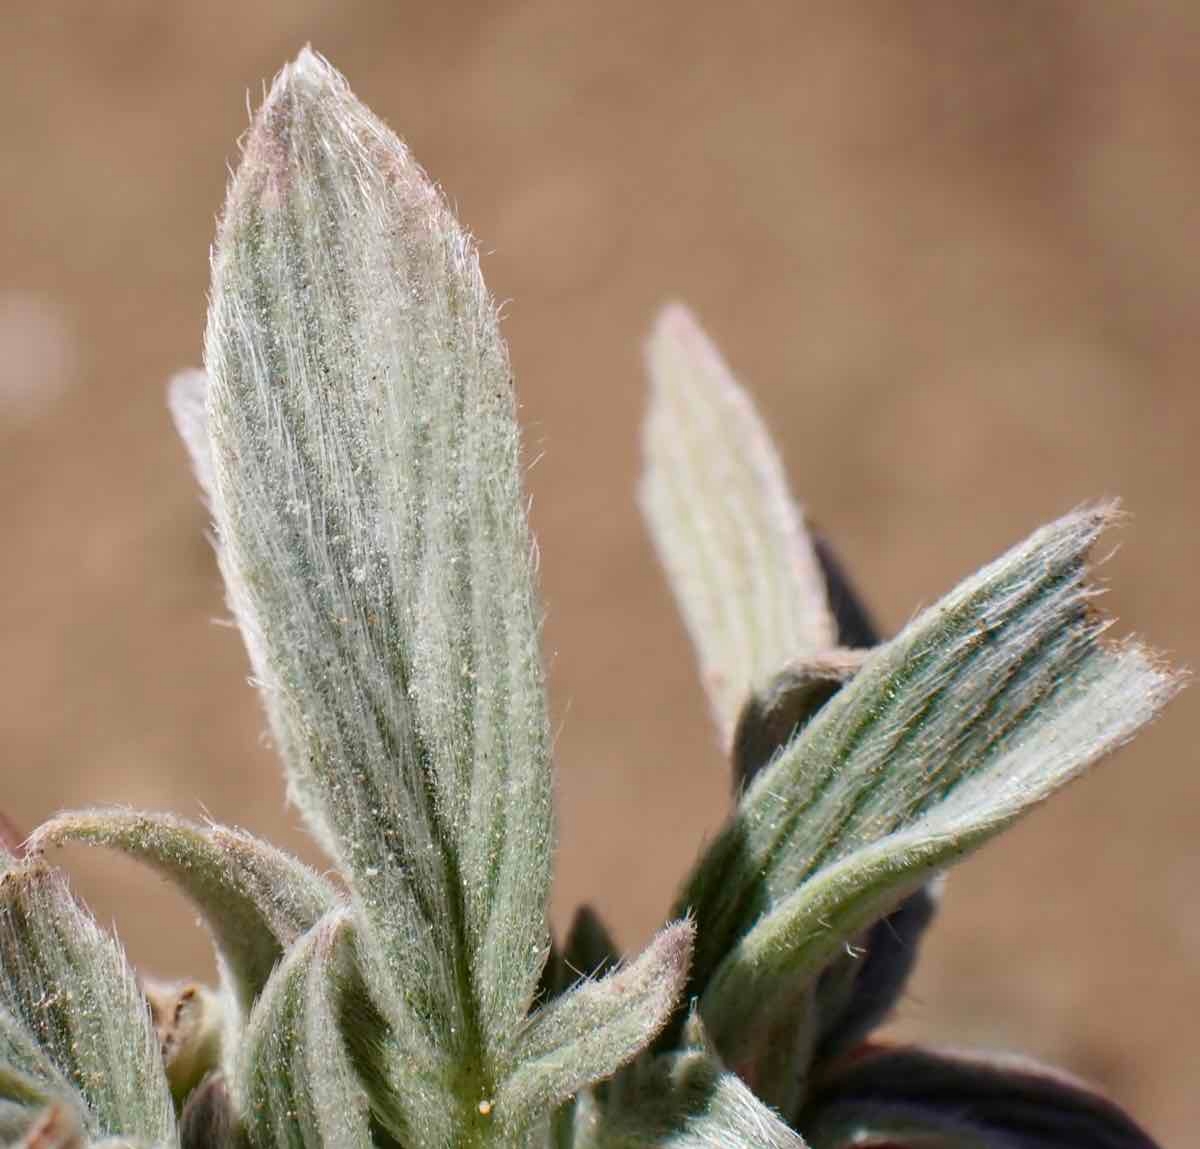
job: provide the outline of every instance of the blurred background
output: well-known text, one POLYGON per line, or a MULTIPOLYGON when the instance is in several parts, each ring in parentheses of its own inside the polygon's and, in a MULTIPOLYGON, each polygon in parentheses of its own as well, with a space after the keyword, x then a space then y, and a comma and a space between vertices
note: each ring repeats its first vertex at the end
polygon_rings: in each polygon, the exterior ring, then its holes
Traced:
MULTIPOLYGON (((545 600, 557 744, 560 856, 553 911, 559 929, 581 899, 597 904, 632 948, 660 922, 683 871, 726 812, 728 787, 686 641, 633 504, 644 393, 639 347, 658 306, 673 296, 690 302, 757 398, 784 450, 796 492, 832 539, 888 631, 1037 525, 1089 497, 1119 493, 1132 515, 1103 574, 1121 633, 1136 631, 1183 665, 1200 663, 1200 618, 1187 596, 1196 585, 1200 339, 1200 7, 1186 2, 643 3, 638 0, 456 4, 299 0, 265 3, 49 2, 7 11, 0 48, 0 562, 0 806, 26 830, 58 807, 119 802, 239 823, 320 861, 287 806, 237 633, 228 628, 202 507, 163 403, 167 375, 200 359, 209 245, 247 110, 276 69, 309 40, 406 139, 478 238, 490 287, 502 301, 522 405, 545 600)), ((1106 1086, 1170 1146, 1194 1142, 1200 1115, 1193 1027, 1200 1016, 1200 782, 1194 690, 1132 748, 956 871, 895 1032, 962 1045, 989 1044, 1049 1058, 1106 1086)), ((207 943, 186 906, 151 877, 104 855, 72 853, 66 861, 102 923, 115 920, 137 963, 160 974, 212 973, 207 943)))

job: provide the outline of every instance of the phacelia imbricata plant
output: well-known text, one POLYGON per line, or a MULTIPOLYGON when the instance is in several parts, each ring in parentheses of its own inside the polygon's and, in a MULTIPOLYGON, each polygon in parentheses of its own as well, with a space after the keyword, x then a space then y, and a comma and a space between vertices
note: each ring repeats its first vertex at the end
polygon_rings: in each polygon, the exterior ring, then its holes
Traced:
POLYGON ((668 924, 639 956, 620 961, 597 917, 583 909, 560 948, 551 944, 546 915, 553 838, 550 751, 534 571, 508 357, 472 244, 408 151, 323 60, 306 51, 279 76, 250 128, 216 241, 204 369, 175 380, 170 402, 211 508, 221 568, 295 802, 336 865, 336 881, 239 830, 120 810, 59 814, 0 864, 0 1137, 31 1149, 100 1145, 338 1149, 666 1149, 904 1146, 910 1149, 1145 1149, 1151 1142, 1126 1116, 1076 1082, 1021 1064, 864 1042, 898 998, 935 905, 937 875, 1133 735, 1173 694, 1177 680, 1138 645, 1106 643, 1087 579, 1086 553, 1114 512, 1090 506, 1044 527, 882 643, 824 544, 809 534, 755 410, 685 309, 667 308, 652 333, 643 506, 696 646, 718 730, 733 764, 736 806, 685 882, 668 924), (219 954, 220 986, 145 987, 46 860, 51 846, 82 841, 122 850, 174 881, 202 912, 219 954))

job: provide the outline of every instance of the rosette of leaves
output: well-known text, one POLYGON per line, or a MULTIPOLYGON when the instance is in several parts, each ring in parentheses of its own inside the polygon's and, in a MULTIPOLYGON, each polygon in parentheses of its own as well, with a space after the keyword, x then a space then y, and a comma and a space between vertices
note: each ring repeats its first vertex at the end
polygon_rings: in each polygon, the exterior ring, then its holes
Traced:
POLYGON ((546 918, 553 832, 540 625, 508 359, 473 246, 411 155, 326 63, 307 50, 279 76, 250 128, 216 242, 204 368, 173 383, 171 404, 212 511, 221 568, 295 802, 337 867, 332 880, 240 830, 121 810, 60 814, 0 859, 0 1137, 23 1146, 337 1147, 599 1149, 838 1146, 1145 1147, 1149 1139, 1115 1109, 1078 1084, 1028 1067, 862 1043, 900 994, 942 871, 1134 734, 1174 692, 1174 679, 1138 646, 1106 644, 1087 580, 1086 553, 1113 511, 1088 507, 1041 529, 882 644, 823 544, 810 536, 755 412, 686 311, 668 309, 653 334, 644 506, 695 641, 720 734, 734 761, 737 801, 726 828, 698 860, 667 925, 640 955, 622 962, 597 917, 583 909, 560 949, 551 946, 546 918), (46 852, 68 840, 115 848, 153 867, 195 901, 219 958, 220 986, 145 987, 70 892, 46 852))

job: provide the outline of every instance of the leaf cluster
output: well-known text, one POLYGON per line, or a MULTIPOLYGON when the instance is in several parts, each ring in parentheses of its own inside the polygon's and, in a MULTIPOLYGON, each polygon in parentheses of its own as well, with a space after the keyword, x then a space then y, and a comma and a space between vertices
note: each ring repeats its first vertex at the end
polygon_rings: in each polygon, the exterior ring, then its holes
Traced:
POLYGON ((882 643, 827 546, 810 532, 754 408, 687 311, 665 310, 652 336, 643 506, 697 650, 718 731, 734 765, 735 808, 684 884, 668 923, 641 954, 623 961, 598 918, 583 908, 560 948, 551 945, 546 916, 554 832, 540 618, 508 358, 472 243, 405 148, 323 60, 306 51, 280 75, 250 128, 215 247, 204 369, 175 380, 170 402, 213 514, 220 565, 295 803, 335 863, 329 878, 240 830, 115 809, 59 814, 4 857, 0 884, 0 1138, 24 1146, 655 1149, 877 1145, 1147 1146, 1138 1128, 1082 1087, 1041 1073, 921 1051, 861 1046, 900 995, 944 871, 1127 739, 1161 709, 1177 681, 1140 647, 1103 641, 1086 554, 1115 512, 1107 505, 1084 508, 1038 531, 882 643), (193 900, 219 957, 220 987, 142 985, 45 856, 67 841, 114 848, 151 866, 193 900))

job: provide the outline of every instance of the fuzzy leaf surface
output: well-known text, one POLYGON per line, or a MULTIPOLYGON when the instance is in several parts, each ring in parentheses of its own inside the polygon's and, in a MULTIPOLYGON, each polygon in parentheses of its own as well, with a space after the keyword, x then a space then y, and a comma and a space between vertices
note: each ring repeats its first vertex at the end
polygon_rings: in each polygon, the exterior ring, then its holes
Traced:
POLYGON ((0 1098, 23 1105, 48 1103, 51 1096, 74 1097, 82 1104, 76 1090, 29 1029, 5 1006, 0 1006, 0 1066, 4 1072, 0 1083, 0 1098))
MULTIPOLYGON (((173 1106, 145 999, 118 946, 73 899, 61 874, 35 858, 9 869, 0 879, 0 1004, 37 1045, 83 1100, 89 1134, 123 1136, 157 1145, 174 1143, 175 1127, 173 1106)), ((8 1024, 6 1044, 16 1031, 8 1024)))
POLYGON ((836 646, 837 626, 828 604, 823 576, 801 513, 788 490, 784 468, 754 406, 688 309, 674 304, 661 312, 646 349, 652 397, 644 434, 645 467, 641 489, 641 505, 697 652, 710 705, 724 744, 730 745, 739 713, 747 698, 788 661, 836 646))
MULTIPOLYGON (((1040 531, 977 574, 868 656, 858 673, 756 778, 727 827, 701 860, 679 904, 696 912, 699 932, 692 987, 701 992, 727 952, 761 919, 786 904, 798 928, 809 900, 840 916, 837 931, 822 927, 804 945, 815 961, 879 917, 928 876, 1014 819, 1126 739, 1157 712, 1176 687, 1174 680, 1134 646, 1108 647, 1098 641, 1103 625, 1090 610, 1085 561, 1087 550, 1112 514, 1101 507, 1074 513, 1040 531)), ((784 919, 776 918, 752 944, 781 929, 784 919)))
POLYGON ((166 814, 148 814, 119 810, 93 810, 61 814, 39 828, 31 838, 31 848, 41 849, 74 841, 111 848, 145 863, 177 885, 197 906, 210 930, 235 997, 243 1012, 248 1012, 287 947, 340 901, 333 886, 300 861, 243 831, 214 825, 200 826, 166 814))
POLYGON ((552 825, 540 628, 508 359, 472 244, 403 144, 352 95, 342 77, 307 50, 277 80, 249 131, 217 240, 205 354, 219 552, 231 606, 241 625, 296 801, 352 880, 396 988, 388 1000, 437 1047, 464 1061, 484 1049, 479 1075, 485 1087, 498 1072, 535 992, 548 943, 545 916, 552 825))
POLYGON ((704 1052, 659 1055, 649 1066, 636 1094, 605 1122, 587 1145, 596 1149, 805 1149, 805 1141, 759 1100, 737 1076, 724 1070, 718 1061, 704 1052))
POLYGON ((1135 646, 1108 648, 1095 642, 1095 627, 1084 622, 1074 640, 1083 644, 1064 665, 1057 652, 1073 646, 1070 620, 1050 629, 1046 641, 1018 663, 979 722, 976 702, 966 697, 947 702, 965 725, 952 733, 956 744, 968 750, 968 763, 930 756, 922 790, 911 792, 902 784, 880 788, 892 792, 890 805, 868 785, 845 810, 850 847, 830 849, 821 865, 758 921, 721 962, 702 998, 701 1010, 722 1053, 736 1060, 736 1046, 772 1008, 772 1000, 812 981, 845 944, 937 873, 1006 827, 1150 720, 1176 688, 1172 679, 1135 646))
POLYGON ((293 946, 270 980, 247 1024, 234 1083, 234 1105, 252 1145, 261 1149, 369 1149, 372 1144, 367 1095, 356 1076, 345 1046, 339 1021, 337 977, 341 974, 350 937, 350 923, 344 911, 333 911, 293 946))
POLYGON ((643 1050, 667 1022, 685 984, 695 928, 687 921, 673 924, 660 932, 637 960, 597 980, 585 979, 535 1012, 515 1049, 516 1070, 502 1085, 495 1109, 500 1119, 519 1130, 584 1087, 609 1076, 643 1050))
POLYGON ((1066 1075, 1017 1058, 989 1058, 910 1047, 878 1047, 851 1061, 826 1079, 801 1117, 801 1127, 812 1132, 813 1149, 899 1144, 949 1148, 961 1145, 1002 1149, 1157 1149, 1153 1139, 1114 1103, 1066 1075))

